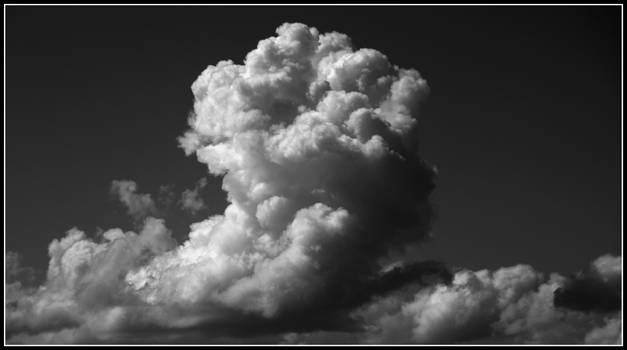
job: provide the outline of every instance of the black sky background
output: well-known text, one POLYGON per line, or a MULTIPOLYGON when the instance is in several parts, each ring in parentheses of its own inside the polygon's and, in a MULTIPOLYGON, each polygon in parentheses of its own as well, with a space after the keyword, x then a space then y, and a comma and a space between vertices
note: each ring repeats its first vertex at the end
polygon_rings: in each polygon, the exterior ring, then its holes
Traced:
MULTIPOLYGON (((97 227, 132 229, 131 222, 108 196, 109 183, 116 178, 137 180, 141 192, 157 192, 160 185, 175 184, 182 191, 207 173, 205 167, 179 149, 175 138, 183 133, 193 103, 190 85, 206 66, 227 58, 241 64, 246 54, 284 22, 303 22, 324 32, 336 30, 350 35, 356 47, 376 48, 401 67, 419 69, 433 90, 420 121, 422 155, 441 172, 434 198, 438 211, 434 241, 424 246, 425 258, 436 258, 449 264, 471 268, 492 268, 526 262, 543 271, 573 272, 603 253, 621 254, 621 159, 621 7, 469 7, 8 7, 6 14, 6 247, 24 255, 24 264, 46 269, 48 244, 74 225, 93 234, 97 227)), ((220 178, 210 178, 206 196, 212 214, 220 214, 225 205, 220 178)), ((180 242, 186 237, 185 225, 197 220, 186 219, 171 224, 180 242)))

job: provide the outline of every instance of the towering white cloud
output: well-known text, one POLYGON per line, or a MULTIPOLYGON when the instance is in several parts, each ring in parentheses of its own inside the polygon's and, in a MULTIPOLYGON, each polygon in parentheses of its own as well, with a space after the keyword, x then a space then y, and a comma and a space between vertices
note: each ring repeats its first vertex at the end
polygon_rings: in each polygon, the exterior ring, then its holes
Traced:
POLYGON ((316 29, 300 24, 285 24, 277 29, 277 36, 260 41, 258 47, 247 55, 244 66, 226 60, 208 67, 192 85, 195 112, 190 119, 191 130, 181 138, 181 146, 207 164, 210 173, 224 176, 223 187, 231 203, 223 214, 193 225, 188 241, 173 252, 158 257, 148 265, 130 273, 126 280, 146 302, 214 303, 271 317, 284 309, 305 308, 327 302, 334 295, 378 271, 375 260, 386 255, 389 248, 420 240, 427 234, 430 220, 427 197, 432 187, 433 172, 418 157, 415 145, 417 109, 429 89, 417 71, 401 69, 392 65, 382 53, 371 49, 353 50, 347 36, 337 33, 320 35, 316 29))

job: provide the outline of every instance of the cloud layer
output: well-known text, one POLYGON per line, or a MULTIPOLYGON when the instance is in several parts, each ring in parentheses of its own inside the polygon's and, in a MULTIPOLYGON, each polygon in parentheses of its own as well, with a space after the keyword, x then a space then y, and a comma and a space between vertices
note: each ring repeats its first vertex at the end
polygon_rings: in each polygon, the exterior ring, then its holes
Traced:
MULTIPOLYGON (((579 278, 570 278, 555 274, 546 276, 527 265, 519 265, 491 271, 485 270, 475 271, 463 270, 456 273, 450 285, 436 285, 407 294, 395 293, 370 304, 356 312, 369 323, 368 342, 405 343, 445 343, 474 341, 535 344, 576 343, 615 344, 622 342, 620 300, 618 306, 586 312, 577 307, 560 305, 557 291, 571 288, 579 278)), ((622 261, 621 257, 603 256, 593 261, 589 275, 599 274, 608 280, 596 279, 594 288, 621 294, 620 285, 612 281, 620 281, 622 261)), ((602 303, 604 298, 596 299, 602 303)))
MULTIPOLYGON (((559 319, 588 332, 586 337, 575 341, 614 342, 617 327, 613 304, 589 314, 581 310, 560 311, 553 304, 553 290, 561 286, 567 295, 577 295, 577 288, 556 275, 547 280, 529 266, 518 266, 494 271, 461 271, 453 275, 441 263, 417 261, 410 248, 430 237, 432 214, 429 196, 434 187, 435 170, 418 156, 418 122, 421 104, 430 90, 418 70, 395 67, 381 51, 353 48, 347 36, 336 32, 321 34, 314 28, 298 23, 280 25, 273 37, 260 41, 241 65, 227 60, 207 67, 193 83, 194 111, 189 120, 190 129, 178 140, 186 154, 196 156, 213 176, 222 176, 229 205, 223 213, 192 224, 187 240, 178 246, 150 195, 137 193, 137 185, 130 180, 114 181, 110 190, 124 204, 138 226, 138 233, 111 229, 95 240, 76 228, 50 244, 47 280, 39 289, 25 290, 6 303, 9 341, 33 343, 146 342, 206 342, 241 341, 243 335, 270 342, 331 341, 337 337, 373 342, 455 342, 498 334, 539 342, 560 342, 562 337, 538 333, 559 319), (611 318, 599 320, 600 312, 611 318)), ((594 282, 611 284, 622 265, 607 257, 594 262, 600 276, 594 282)), ((193 213, 206 208, 198 192, 207 184, 201 180, 194 189, 183 192, 179 205, 193 213)))

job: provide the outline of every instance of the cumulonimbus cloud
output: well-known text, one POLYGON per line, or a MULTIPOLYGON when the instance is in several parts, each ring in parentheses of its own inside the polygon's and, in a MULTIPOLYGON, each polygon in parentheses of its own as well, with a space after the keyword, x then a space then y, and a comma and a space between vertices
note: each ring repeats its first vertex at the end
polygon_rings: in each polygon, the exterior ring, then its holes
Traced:
POLYGON ((231 203, 224 213, 193 225, 187 242, 176 250, 158 257, 149 264, 127 275, 127 281, 147 303, 217 304, 271 318, 278 313, 310 308, 322 310, 334 300, 378 271, 377 258, 385 256, 390 247, 420 240, 427 234, 430 222, 428 195, 433 187, 433 170, 419 159, 416 147, 416 119, 420 102, 429 89, 417 71, 401 69, 392 65, 382 53, 372 49, 353 50, 346 35, 335 33, 321 35, 314 29, 301 24, 285 24, 277 30, 278 36, 261 41, 256 49, 248 54, 243 66, 226 60, 208 67, 192 85, 195 112, 190 120, 191 130, 180 140, 187 153, 195 152, 200 161, 207 164, 211 174, 224 175, 223 186, 231 203))
MULTIPOLYGON (((471 337, 479 325, 491 324, 506 300, 515 301, 537 285, 539 278, 527 268, 519 267, 490 275, 486 272, 462 272, 452 275, 441 264, 418 261, 404 249, 422 241, 430 234, 432 215, 429 196, 434 187, 435 170, 418 156, 418 122, 421 104, 430 91, 419 71, 394 66, 383 53, 373 49, 355 49, 346 35, 334 32, 323 34, 305 24, 281 24, 275 36, 262 40, 241 65, 227 60, 207 67, 193 83, 194 112, 189 119, 190 129, 178 140, 187 155, 195 155, 214 176, 221 176, 229 204, 224 212, 191 225, 188 239, 177 246, 163 220, 154 218, 156 208, 152 198, 136 193, 136 184, 130 181, 114 182, 112 190, 125 203, 130 214, 141 222, 139 233, 110 229, 97 241, 72 228, 63 239, 51 242, 47 281, 38 289, 22 296, 7 306, 8 333, 13 342, 152 342, 180 341, 176 334, 201 334, 218 339, 247 333, 280 335, 313 332, 357 333, 376 328, 366 339, 387 341, 390 325, 409 328, 407 341, 424 342, 471 337), (452 307, 470 308, 457 329, 439 329, 454 317, 446 316, 452 307), (467 305, 460 294, 478 298, 474 304, 467 305), (397 305, 395 310, 379 314, 389 304, 397 305)), ((203 207, 191 190, 181 204, 195 210, 203 207)), ((589 338, 600 339, 613 330, 602 328, 589 338)))

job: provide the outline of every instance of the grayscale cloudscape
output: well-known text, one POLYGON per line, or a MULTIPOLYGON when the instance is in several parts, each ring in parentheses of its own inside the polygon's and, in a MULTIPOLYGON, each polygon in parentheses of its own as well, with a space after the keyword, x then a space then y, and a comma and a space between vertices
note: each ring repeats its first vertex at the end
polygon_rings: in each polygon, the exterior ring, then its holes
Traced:
POLYGON ((607 254, 592 261, 587 269, 571 276, 539 271, 526 264, 477 271, 418 258, 413 249, 432 238, 432 225, 435 218, 431 197, 437 178, 437 168, 420 158, 418 138, 422 108, 430 93, 429 84, 417 69, 397 66, 376 49, 354 47, 347 35, 336 32, 323 33, 302 23, 284 23, 277 28, 275 36, 261 40, 238 65, 239 57, 210 64, 191 86, 194 99, 188 130, 177 140, 184 153, 206 165, 210 176, 220 177, 229 204, 221 215, 209 215, 201 193, 208 183, 203 178, 181 193, 171 194, 174 205, 165 205, 130 180, 113 180, 109 194, 119 201, 138 228, 134 231, 112 228, 93 234, 75 227, 50 243, 48 268, 42 283, 37 283, 32 270, 21 265, 18 253, 7 254, 6 309, 7 343, 499 343, 571 343, 622 344, 622 257, 607 254), (178 243, 166 221, 167 206, 206 217, 190 225, 188 237, 178 243))

